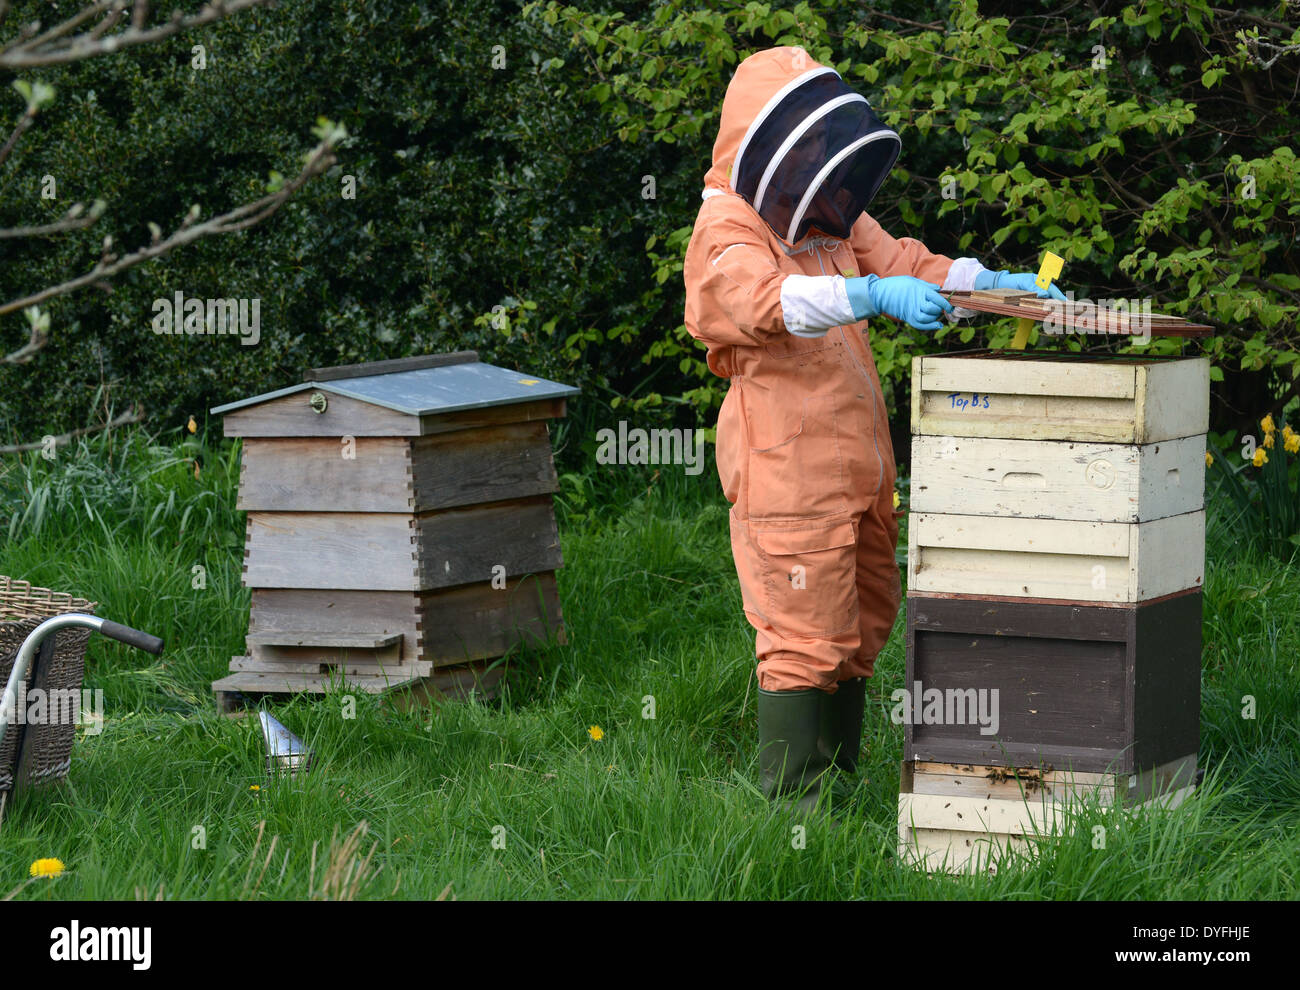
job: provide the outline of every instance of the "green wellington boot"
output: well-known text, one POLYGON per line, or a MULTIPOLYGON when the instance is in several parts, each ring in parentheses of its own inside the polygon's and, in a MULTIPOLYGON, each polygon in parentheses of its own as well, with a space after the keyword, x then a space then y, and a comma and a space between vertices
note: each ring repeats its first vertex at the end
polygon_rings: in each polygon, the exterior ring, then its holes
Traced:
POLYGON ((817 689, 774 692, 760 689, 758 693, 759 761, 763 790, 770 800, 790 803, 805 812, 815 809, 825 776, 832 767, 834 749, 827 746, 831 736, 831 696, 817 689))
POLYGON ((861 745, 866 691, 866 677, 861 677, 839 682, 838 690, 831 697, 830 730, 831 734, 829 748, 835 753, 834 762, 836 769, 847 775, 856 774, 861 745))

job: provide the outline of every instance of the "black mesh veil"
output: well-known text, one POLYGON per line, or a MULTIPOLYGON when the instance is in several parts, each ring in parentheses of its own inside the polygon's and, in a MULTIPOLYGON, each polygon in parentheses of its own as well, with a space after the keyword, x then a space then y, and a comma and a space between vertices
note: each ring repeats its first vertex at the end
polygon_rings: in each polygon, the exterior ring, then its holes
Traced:
POLYGON ((747 131, 733 167, 732 186, 747 200, 780 237, 791 244, 799 241, 814 227, 828 235, 847 239, 852 226, 873 198, 897 159, 902 144, 897 134, 880 122, 865 99, 853 91, 832 69, 810 71, 772 100, 747 131))

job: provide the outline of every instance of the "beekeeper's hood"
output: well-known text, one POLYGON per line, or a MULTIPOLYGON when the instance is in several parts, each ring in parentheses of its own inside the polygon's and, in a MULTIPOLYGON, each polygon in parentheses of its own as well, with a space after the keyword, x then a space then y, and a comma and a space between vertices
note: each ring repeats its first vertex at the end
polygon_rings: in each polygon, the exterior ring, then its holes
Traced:
POLYGON ((898 135, 879 121, 865 98, 853 91, 833 68, 818 65, 802 48, 784 47, 757 52, 739 64, 724 97, 712 166, 706 175, 703 197, 733 191, 744 198, 788 246, 799 242, 814 227, 828 235, 845 239, 894 165, 902 146, 898 135))

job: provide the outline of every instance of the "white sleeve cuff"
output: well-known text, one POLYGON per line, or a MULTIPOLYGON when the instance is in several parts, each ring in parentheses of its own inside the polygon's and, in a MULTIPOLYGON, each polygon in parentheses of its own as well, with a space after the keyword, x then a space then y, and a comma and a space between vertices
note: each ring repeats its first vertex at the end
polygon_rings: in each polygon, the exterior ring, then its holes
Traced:
MULTIPOLYGON (((954 260, 941 287, 941 291, 973 291, 975 280, 979 273, 987 269, 976 259, 969 257, 962 257, 954 260)), ((950 322, 976 315, 976 311, 954 305, 952 313, 946 314, 950 322)))
POLYGON ((986 269, 977 259, 969 257, 962 257, 954 260, 941 287, 942 291, 973 291, 975 280, 978 274, 986 269))
POLYGON ((832 327, 857 322, 847 295, 844 276, 811 276, 792 274, 786 277, 781 286, 781 302, 783 318, 787 331, 793 335, 803 337, 821 337, 832 327))

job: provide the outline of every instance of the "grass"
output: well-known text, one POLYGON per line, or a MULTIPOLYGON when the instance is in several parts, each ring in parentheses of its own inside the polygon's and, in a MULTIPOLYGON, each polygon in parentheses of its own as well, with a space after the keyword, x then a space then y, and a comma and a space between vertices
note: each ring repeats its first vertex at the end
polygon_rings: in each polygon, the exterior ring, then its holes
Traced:
POLYGON ((293 781, 267 779, 256 720, 219 717, 208 687, 243 645, 248 593, 239 584, 243 521, 233 510, 238 453, 191 438, 154 446, 138 431, 87 441, 51 463, 34 456, 0 465, 0 533, 7 532, 0 571, 98 600, 101 614, 166 637, 169 650, 157 659, 93 636, 88 653, 88 686, 105 690, 106 729, 79 741, 67 785, 33 793, 11 810, 0 832, 0 898, 601 898, 1172 899, 1293 897, 1300 878, 1300 677, 1300 571, 1242 550, 1212 504, 1205 604, 1201 762, 1211 770, 1200 795, 1176 811, 1121 819, 1092 808, 1074 837, 1053 842, 1036 864, 990 877, 931 878, 900 866, 893 855, 901 729, 890 721, 890 692, 904 680, 900 621, 869 687, 864 778, 839 814, 841 824, 793 820, 765 803, 756 786, 752 634, 743 619, 728 544, 725 506, 712 473, 565 475, 559 505, 565 559, 560 588, 571 642, 516 657, 508 691, 500 703, 456 703, 405 714, 359 694, 353 719, 340 696, 276 704, 275 711, 318 755, 313 772, 293 781), (55 881, 26 882, 29 863, 54 855, 68 867, 55 881), (1105 827, 1105 849, 1093 848, 1094 824, 1105 827), (1255 699, 1256 718, 1241 717, 1247 695, 1255 699))

